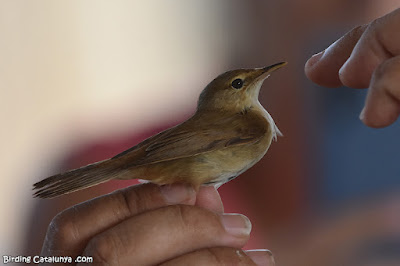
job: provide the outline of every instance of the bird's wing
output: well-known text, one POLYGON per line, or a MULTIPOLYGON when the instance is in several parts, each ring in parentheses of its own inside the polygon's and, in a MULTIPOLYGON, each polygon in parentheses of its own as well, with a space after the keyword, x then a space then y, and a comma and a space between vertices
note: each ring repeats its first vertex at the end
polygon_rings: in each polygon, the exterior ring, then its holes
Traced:
POLYGON ((143 156, 137 157, 131 161, 127 156, 128 166, 137 166, 188 157, 215 150, 237 145, 244 145, 256 142, 262 138, 267 132, 269 128, 264 118, 255 116, 236 114, 226 118, 220 119, 196 119, 195 116, 191 119, 180 125, 159 134, 143 146, 144 151, 143 156))

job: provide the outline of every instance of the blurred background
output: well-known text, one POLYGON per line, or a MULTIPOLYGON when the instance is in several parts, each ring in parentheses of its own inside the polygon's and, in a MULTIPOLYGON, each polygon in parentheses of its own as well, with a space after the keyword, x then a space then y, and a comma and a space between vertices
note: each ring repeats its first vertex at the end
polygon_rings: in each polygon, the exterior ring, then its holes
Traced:
POLYGON ((368 265, 400 265, 400 204, 399 123, 380 130, 364 127, 358 118, 367 91, 346 88, 330 89, 318 87, 306 79, 303 70, 305 61, 313 54, 319 52, 355 26, 366 23, 396 8, 397 0, 326 0, 242 1, 236 0, 112 1, 42 1, 0 0, 0 7, 0 139, 1 143, 0 244, 1 255, 33 255, 39 253, 47 227, 53 216, 68 206, 131 184, 136 181, 114 181, 80 192, 52 200, 33 200, 31 188, 34 182, 53 174, 112 156, 134 145, 149 136, 184 120, 193 113, 199 93, 207 83, 219 74, 230 69, 265 66, 284 60, 289 62, 288 66, 271 76, 264 84, 260 100, 273 117, 284 136, 274 143, 262 161, 238 178, 221 187, 220 191, 227 212, 243 213, 251 219, 253 226, 252 236, 246 248, 269 248, 275 253, 277 265, 368 265))

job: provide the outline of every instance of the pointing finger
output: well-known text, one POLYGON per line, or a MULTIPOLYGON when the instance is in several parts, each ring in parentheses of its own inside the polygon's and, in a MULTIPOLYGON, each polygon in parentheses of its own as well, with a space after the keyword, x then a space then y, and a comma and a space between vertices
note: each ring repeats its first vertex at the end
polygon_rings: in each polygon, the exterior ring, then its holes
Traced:
POLYGON ((354 48, 364 31, 367 26, 359 26, 350 31, 341 38, 331 45, 325 50, 315 55, 308 60, 305 66, 305 73, 308 78, 314 82, 322 86, 329 87, 338 87, 342 85, 342 83, 339 77, 339 71, 342 66, 350 56, 354 48))
POLYGON ((374 21, 368 25, 361 26, 354 29, 349 32, 324 51, 314 56, 308 60, 305 66, 305 72, 308 78, 317 84, 328 87, 337 87, 343 85, 354 88, 366 88, 369 86, 372 74, 376 68, 384 61, 392 57, 400 54, 400 35, 397 34, 400 21, 400 8, 374 21))

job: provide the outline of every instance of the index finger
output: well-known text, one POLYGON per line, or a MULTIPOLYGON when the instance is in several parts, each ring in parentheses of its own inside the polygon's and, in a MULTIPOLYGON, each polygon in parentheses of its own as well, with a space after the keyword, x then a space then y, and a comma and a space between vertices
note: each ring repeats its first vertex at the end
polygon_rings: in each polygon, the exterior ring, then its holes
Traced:
POLYGON ((146 211, 173 204, 186 204, 193 205, 196 200, 196 191, 189 185, 178 184, 163 186, 158 186, 150 183, 129 187, 88 201, 72 207, 62 212, 55 217, 50 224, 48 229, 42 251, 43 255, 60 255, 77 256, 81 253, 90 239, 94 236, 130 217, 146 211))
POLYGON ((366 29, 366 25, 354 28, 323 51, 314 55, 306 62, 305 69, 305 74, 310 80, 319 85, 326 87, 338 87, 343 85, 339 77, 339 71, 343 65, 349 58, 355 46, 366 29))
POLYGON ((324 51, 314 56, 308 60, 305 66, 305 70, 307 77, 317 84, 328 87, 338 87, 342 85, 354 88, 368 88, 372 74, 381 63, 389 58, 400 54, 400 35, 397 34, 398 30, 397 28, 400 23, 400 9, 398 9, 380 18, 367 25, 356 27, 330 46, 324 51))

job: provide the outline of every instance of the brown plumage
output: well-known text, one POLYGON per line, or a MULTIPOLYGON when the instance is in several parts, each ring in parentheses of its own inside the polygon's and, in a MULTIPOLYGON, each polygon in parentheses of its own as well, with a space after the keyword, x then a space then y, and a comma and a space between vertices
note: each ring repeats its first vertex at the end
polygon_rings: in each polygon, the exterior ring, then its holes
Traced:
POLYGON ((54 197, 92 186, 113 179, 145 179, 157 184, 186 183, 192 184, 196 188, 203 184, 211 184, 220 185, 232 179, 248 169, 261 159, 267 151, 272 140, 280 133, 269 113, 262 107, 258 100, 258 96, 261 85, 271 72, 285 65, 284 61, 266 68, 244 69, 229 71, 217 77, 204 89, 200 96, 196 113, 186 121, 149 138, 112 158, 63 173, 52 176, 34 184, 34 197, 47 198, 54 197))

